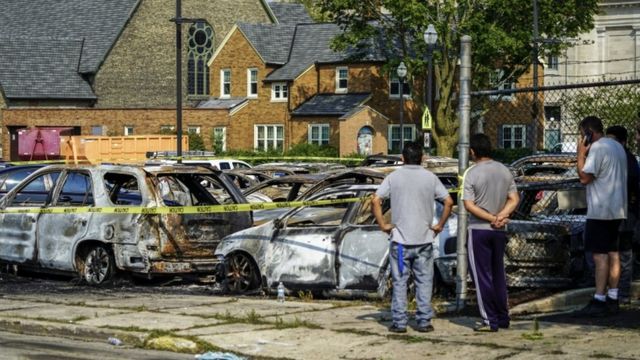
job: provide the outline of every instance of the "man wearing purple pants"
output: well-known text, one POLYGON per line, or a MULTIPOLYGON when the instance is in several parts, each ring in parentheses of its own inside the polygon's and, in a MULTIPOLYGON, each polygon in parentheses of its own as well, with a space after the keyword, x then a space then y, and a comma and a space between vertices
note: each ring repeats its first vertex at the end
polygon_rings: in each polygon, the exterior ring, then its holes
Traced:
POLYGON ((466 209, 471 215, 469 220, 468 241, 469 262, 470 268, 476 288, 478 305, 483 322, 475 327, 475 331, 495 332, 500 328, 508 328, 510 320, 508 312, 506 281, 504 266, 504 256, 506 241, 506 236, 504 228, 508 221, 508 217, 516 209, 519 199, 512 173, 502 164, 491 159, 491 144, 489 138, 483 134, 476 134, 470 138, 470 154, 475 163, 464 175, 462 198, 466 209))

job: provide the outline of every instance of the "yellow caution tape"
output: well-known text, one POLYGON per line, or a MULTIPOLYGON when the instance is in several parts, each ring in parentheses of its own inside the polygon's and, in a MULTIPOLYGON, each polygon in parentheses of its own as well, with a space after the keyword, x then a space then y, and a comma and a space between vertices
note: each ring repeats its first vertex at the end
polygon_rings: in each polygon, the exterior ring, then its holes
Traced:
POLYGON ((261 203, 239 204, 197 206, 165 207, 125 207, 121 206, 115 207, 53 207, 39 208, 35 207, 15 208, 0 210, 0 214, 71 214, 90 213, 113 214, 193 214, 216 213, 247 212, 246 211, 275 209, 282 208, 291 208, 303 206, 318 206, 336 204, 352 203, 361 201, 361 198, 347 198, 345 199, 306 201, 277 202, 273 203, 261 203))
POLYGON ((195 156, 184 156, 182 157, 172 156, 161 157, 145 159, 135 158, 126 158, 88 159, 84 158, 80 159, 73 159, 43 160, 19 161, 7 161, 7 163, 14 165, 45 164, 87 164, 110 163, 141 163, 160 160, 247 160, 273 160, 280 161, 284 160, 317 161, 339 161, 362 162, 362 158, 325 157, 286 156, 276 157, 255 157, 241 156, 233 158, 227 157, 195 156))

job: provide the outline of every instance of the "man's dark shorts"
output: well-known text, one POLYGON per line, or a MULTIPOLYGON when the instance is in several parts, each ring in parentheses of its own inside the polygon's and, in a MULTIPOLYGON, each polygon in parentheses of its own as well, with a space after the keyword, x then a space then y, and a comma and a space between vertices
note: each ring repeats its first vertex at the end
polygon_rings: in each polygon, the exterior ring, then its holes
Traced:
POLYGON ((584 235, 585 251, 602 254, 605 253, 619 251, 619 240, 618 233, 621 220, 605 220, 587 219, 586 222, 584 235))

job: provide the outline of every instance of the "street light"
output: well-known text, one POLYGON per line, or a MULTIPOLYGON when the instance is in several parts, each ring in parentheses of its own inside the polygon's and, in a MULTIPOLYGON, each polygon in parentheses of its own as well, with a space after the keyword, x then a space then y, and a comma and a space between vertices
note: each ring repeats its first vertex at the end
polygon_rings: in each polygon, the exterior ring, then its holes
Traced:
POLYGON ((403 123, 404 101, 404 96, 403 92, 404 84, 404 80, 407 74, 407 67, 402 60, 397 68, 397 75, 399 79, 400 85, 399 83, 400 105, 400 131, 401 135, 400 150, 402 152, 404 145, 404 132, 403 123))
POLYGON ((182 138, 183 134, 182 129, 182 23, 189 23, 206 22, 206 19, 197 19, 183 18, 181 14, 181 0, 176 0, 176 16, 170 20, 176 24, 176 129, 177 141, 176 148, 177 162, 182 163, 182 138))
POLYGON ((434 119, 433 102, 432 90, 433 86, 433 53, 438 39, 438 35, 433 24, 429 24, 427 28, 424 33, 424 40, 427 46, 427 54, 428 68, 427 85, 426 98, 427 108, 430 114, 432 119, 434 119))

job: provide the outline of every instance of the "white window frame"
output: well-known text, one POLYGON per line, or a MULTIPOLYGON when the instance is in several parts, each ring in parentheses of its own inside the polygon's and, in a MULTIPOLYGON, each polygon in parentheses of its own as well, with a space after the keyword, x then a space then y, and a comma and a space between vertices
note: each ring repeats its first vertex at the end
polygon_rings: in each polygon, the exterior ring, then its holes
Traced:
POLYGON ((325 145, 329 145, 330 139, 330 124, 308 124, 308 144, 314 144, 322 146, 325 145), (317 129, 318 133, 318 137, 316 138, 313 137, 313 129, 317 129), (326 140, 323 136, 323 129, 327 129, 327 135, 326 140))
POLYGON ((215 142, 215 137, 219 131, 220 132, 222 133, 222 151, 226 151, 227 150, 226 135, 226 127, 214 127, 213 132, 214 130, 214 140, 215 142))
MULTIPOLYGON (((389 124, 387 133, 388 137, 388 150, 390 153, 393 149, 393 144, 396 140, 399 144, 401 142, 401 138, 393 140, 393 134, 392 130, 396 128, 400 128, 400 124, 389 124)), ((415 141, 416 135, 416 128, 415 124, 403 124, 403 128, 406 129, 411 128, 411 133, 409 138, 404 137, 405 143, 408 142, 415 141)), ((400 154, 402 149, 402 145, 400 148, 400 154)))
POLYGON ((134 126, 130 125, 125 125, 123 129, 124 136, 132 136, 134 132, 134 126))
POLYGON ((231 69, 221 69, 220 72, 220 98, 230 98, 231 96, 231 69), (228 95, 225 91, 225 84, 229 84, 229 90, 228 95), (228 81, 226 81, 225 76, 225 74, 228 74, 228 81))
POLYGON ((271 101, 274 102, 286 102, 288 99, 288 92, 289 94, 288 84, 285 82, 274 82, 271 86, 271 101))
POLYGON ((191 125, 187 127, 187 134, 193 134, 191 133, 200 134, 201 132, 201 126, 193 125, 191 125))
MULTIPOLYGON (((397 75, 392 74, 390 77, 389 82, 389 98, 394 99, 399 99, 400 97, 400 80, 397 76, 397 75), (394 93, 392 91, 392 85, 397 83, 397 85, 398 91, 394 93)), ((410 99, 412 95, 412 88, 407 80, 409 79, 405 77, 404 82, 404 88, 408 87, 409 89, 408 93, 405 93, 403 88, 403 97, 406 99, 410 99)))
POLYGON ((255 124, 254 127, 254 149, 261 150, 265 151, 271 148, 276 149, 278 148, 277 144, 280 139, 282 143, 281 151, 284 149, 284 125, 280 124, 255 124), (269 128, 272 128, 274 136, 271 140, 267 136, 269 128), (264 128, 263 132, 264 136, 263 138, 259 138, 259 128, 264 128), (258 145, 260 140, 264 140, 264 145, 261 149, 258 145), (282 137, 278 139, 278 128, 281 128, 282 137))
POLYGON ((559 70, 559 56, 555 55, 548 55, 547 58, 547 71, 556 72, 560 71, 559 70))
POLYGON ((501 132, 501 147, 505 149, 509 149, 526 148, 527 146, 527 140, 526 136, 527 134, 526 130, 526 125, 520 124, 503 124, 500 130, 501 132), (522 129, 522 136, 519 140, 515 138, 516 129, 522 129), (505 136, 505 129, 510 129, 510 137, 508 140, 505 136), (521 146, 516 146, 516 141, 521 142, 521 146), (506 141, 510 142, 510 146, 505 146, 506 141))
POLYGON ((336 72, 335 76, 336 88, 335 92, 338 93, 347 93, 348 91, 349 74, 349 70, 348 67, 344 66, 338 66, 340 67, 336 67, 336 72), (342 71, 346 71, 346 78, 341 78, 340 73, 342 71), (340 87, 340 81, 343 80, 347 83, 345 87, 340 87))
POLYGON ((256 68, 248 68, 247 71, 247 97, 252 98, 257 98, 258 96, 258 69, 256 68), (255 82, 256 92, 253 94, 251 90, 252 86, 250 85, 254 84, 255 82), (252 81, 252 73, 254 73, 255 71, 255 81, 252 81))
MULTIPOLYGON (((508 90, 516 88, 515 83, 511 81, 503 81, 493 87, 493 90, 508 90)), ((513 93, 507 95, 491 95, 490 98, 492 100, 498 100, 509 101, 513 100, 513 93)), ((504 75, 504 69, 498 69, 495 71, 494 80, 501 79, 504 75)), ((491 82, 494 83, 494 81, 491 82)))

